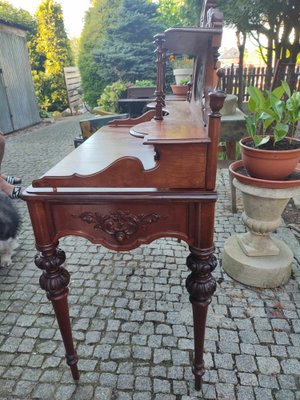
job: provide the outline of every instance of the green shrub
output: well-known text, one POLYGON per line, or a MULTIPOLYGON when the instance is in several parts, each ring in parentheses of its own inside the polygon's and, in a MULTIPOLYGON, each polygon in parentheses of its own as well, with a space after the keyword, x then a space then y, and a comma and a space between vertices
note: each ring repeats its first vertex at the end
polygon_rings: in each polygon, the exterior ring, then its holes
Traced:
POLYGON ((118 101, 122 95, 124 95, 128 86, 125 83, 121 81, 117 81, 110 85, 107 85, 104 90, 100 98, 97 103, 98 103, 98 105, 102 107, 104 111, 117 112, 118 110, 118 101))
POLYGON ((152 82, 154 81, 148 80, 136 80, 134 86, 137 87, 152 87, 156 85, 152 82))

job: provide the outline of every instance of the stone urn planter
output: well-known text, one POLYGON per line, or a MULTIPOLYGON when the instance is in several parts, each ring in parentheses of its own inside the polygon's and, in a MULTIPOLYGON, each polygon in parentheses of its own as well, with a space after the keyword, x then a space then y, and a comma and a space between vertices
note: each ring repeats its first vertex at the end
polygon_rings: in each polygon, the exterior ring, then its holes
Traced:
POLYGON ((286 283, 290 279, 293 257, 292 250, 281 240, 275 239, 270 235, 281 225, 281 215, 291 197, 300 196, 300 163, 295 170, 291 179, 284 181, 267 181, 247 176, 242 161, 237 161, 230 165, 230 172, 236 177, 233 181, 234 186, 241 191, 245 210, 242 214, 242 220, 247 229, 247 233, 238 234, 231 237, 224 243, 223 266, 224 270, 234 279, 246 285, 263 288, 274 288, 286 283))
POLYGON ((237 105, 237 101, 238 99, 236 95, 231 94, 227 94, 225 99, 224 104, 220 112, 222 116, 227 115, 232 115, 236 113, 237 105))

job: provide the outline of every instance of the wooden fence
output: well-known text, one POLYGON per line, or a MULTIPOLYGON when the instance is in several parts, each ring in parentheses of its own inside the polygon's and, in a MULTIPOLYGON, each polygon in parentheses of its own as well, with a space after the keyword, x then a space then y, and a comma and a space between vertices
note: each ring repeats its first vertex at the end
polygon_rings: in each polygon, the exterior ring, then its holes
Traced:
POLYGON ((65 67, 64 70, 65 82, 67 90, 68 101, 70 110, 72 114, 77 112, 78 110, 82 105, 83 104, 82 99, 81 79, 79 71, 80 70, 76 67, 65 67))
MULTIPOLYGON (((247 86, 256 86, 261 89, 265 89, 266 71, 266 67, 249 67, 243 69, 243 84, 242 88, 243 92, 243 101, 248 101, 249 97, 247 90, 247 86)), ((234 67, 233 65, 229 68, 225 68, 225 75, 222 79, 222 89, 226 91, 226 93, 231 93, 237 95, 239 94, 239 86, 238 67, 234 67)), ((300 66, 295 67, 295 79, 296 85, 295 89, 300 92, 300 66)), ((284 74, 285 79, 287 76, 287 70, 284 74)))

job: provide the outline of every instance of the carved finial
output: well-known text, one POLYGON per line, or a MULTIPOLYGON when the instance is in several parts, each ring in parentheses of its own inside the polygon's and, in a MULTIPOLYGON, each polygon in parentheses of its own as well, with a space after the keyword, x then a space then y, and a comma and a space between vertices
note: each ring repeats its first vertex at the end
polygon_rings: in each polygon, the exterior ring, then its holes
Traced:
POLYGON ((155 51, 157 56, 156 60, 157 68, 157 78, 155 94, 156 98, 155 97, 156 104, 155 111, 156 109, 156 114, 154 118, 157 120, 163 120, 163 108, 165 104, 164 97, 165 70, 165 64, 166 60, 165 59, 166 51, 164 47, 165 39, 165 34, 158 34, 154 36, 156 46, 157 46, 155 51))
POLYGON ((222 78, 225 76, 225 72, 226 72, 224 68, 219 68, 216 72, 217 78, 218 76, 218 81, 216 86, 215 91, 220 91, 222 90, 221 87, 222 78))
POLYGON ((223 106, 226 97, 226 93, 221 89, 221 81, 225 74, 225 69, 221 68, 219 68, 216 73, 218 77, 218 81, 216 87, 213 92, 209 93, 210 101, 210 107, 212 111, 212 114, 217 115, 219 115, 219 112, 223 106))
POLYGON ((187 83, 188 88, 187 93, 187 101, 190 102, 191 102, 192 94, 192 90, 193 84, 191 80, 187 83))

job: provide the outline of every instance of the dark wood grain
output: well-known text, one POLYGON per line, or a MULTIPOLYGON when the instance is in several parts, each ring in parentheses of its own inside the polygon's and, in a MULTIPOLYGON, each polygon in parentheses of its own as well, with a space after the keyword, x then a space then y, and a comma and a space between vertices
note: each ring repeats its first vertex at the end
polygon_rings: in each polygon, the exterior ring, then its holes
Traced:
POLYGON ((213 7, 210 13, 211 28, 178 28, 169 30, 156 38, 158 74, 155 109, 138 119, 118 120, 98 131, 59 163, 38 179, 22 194, 27 202, 36 241, 36 247, 39 253, 35 259, 36 264, 43 272, 39 282, 53 305, 66 350, 66 358, 74 379, 78 379, 77 357, 72 337, 67 298, 70 277, 64 265, 65 255, 58 247, 60 238, 69 235, 77 235, 117 251, 130 250, 162 237, 173 237, 183 240, 189 245, 190 253, 187 259, 187 265, 191 272, 186 281, 186 285, 193 308, 195 353, 193 368, 196 390, 200 389, 205 368, 203 360, 205 329, 207 309, 217 285, 211 273, 216 266, 213 240, 215 203, 217 198, 215 186, 220 124, 220 112, 225 95, 214 88, 217 81, 214 70, 217 58, 217 49, 220 44, 219 14, 214 9, 214 0, 205 1, 204 10, 205 14, 213 7), (191 54, 196 57, 190 101, 174 101, 164 96, 165 50, 191 54))

